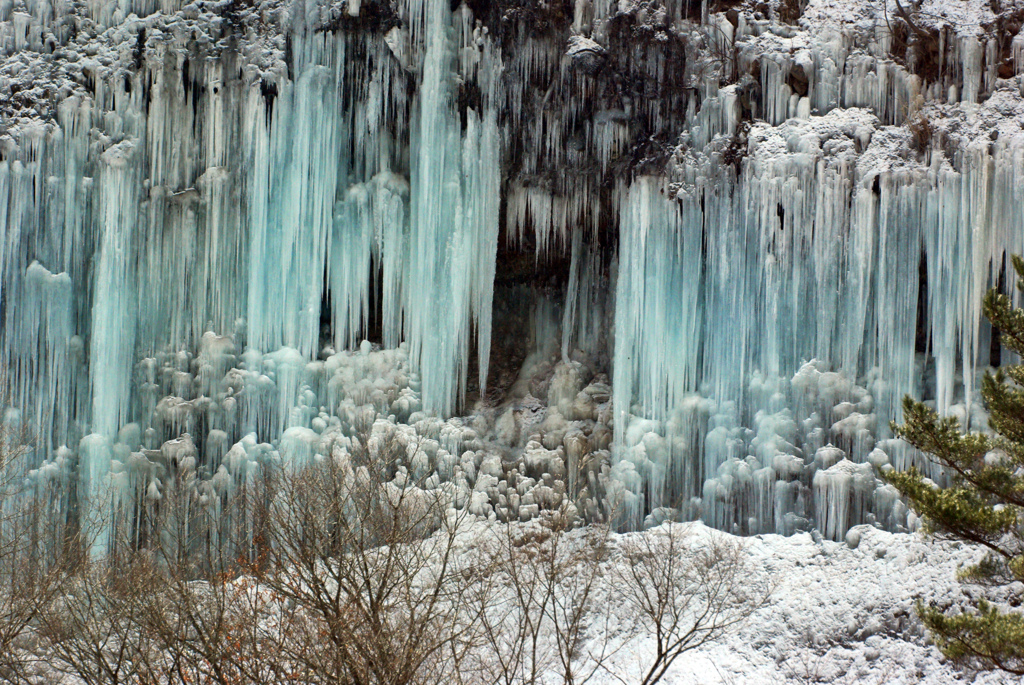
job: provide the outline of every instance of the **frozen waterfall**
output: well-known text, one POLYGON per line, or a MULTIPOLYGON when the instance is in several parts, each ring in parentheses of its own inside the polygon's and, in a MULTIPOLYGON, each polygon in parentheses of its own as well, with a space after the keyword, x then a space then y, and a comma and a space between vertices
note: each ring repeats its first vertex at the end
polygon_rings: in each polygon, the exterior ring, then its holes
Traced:
POLYGON ((70 5, 44 1, 0 4, 0 297, 6 422, 31 429, 26 496, 47 498, 46 517, 78 518, 100 556, 117 534, 133 536, 171 482, 191 483, 213 517, 265 464, 301 464, 347 450, 357 437, 397 429, 411 452, 402 465, 435 488, 450 483, 476 515, 525 519, 570 500, 583 517, 614 514, 628 528, 681 516, 742 533, 791 532, 815 526, 836 540, 858 522, 906 529, 907 510, 874 469, 927 463, 889 434, 904 394, 924 396, 974 429, 986 424, 975 390, 979 373, 1003 355, 979 309, 984 290, 1002 284, 1007 254, 1024 252, 1024 33, 1010 33, 976 0, 978 21, 929 25, 936 43, 897 44, 878 8, 864 1, 861 25, 830 16, 812 0, 798 21, 749 11, 717 11, 677 0, 639 3, 576 0, 573 13, 501 3, 399 0, 188 3, 128 0, 70 5))

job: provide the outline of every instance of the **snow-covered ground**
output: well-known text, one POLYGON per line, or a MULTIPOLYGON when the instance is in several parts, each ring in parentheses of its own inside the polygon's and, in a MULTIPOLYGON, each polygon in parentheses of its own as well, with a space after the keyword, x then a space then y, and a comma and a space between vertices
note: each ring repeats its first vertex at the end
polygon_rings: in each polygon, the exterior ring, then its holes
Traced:
MULTIPOLYGON (((790 537, 767 535, 742 539, 754 567, 762 570, 775 587, 768 604, 723 640, 682 656, 662 681, 673 684, 807 683, 938 684, 954 682, 999 683, 1021 682, 1019 678, 999 673, 969 674, 954 667, 931 645, 915 613, 916 601, 952 607, 970 604, 969 589, 956 582, 957 569, 978 559, 979 551, 969 546, 927 539, 917 534, 895 534, 862 525, 850 531, 850 544, 830 542, 804 532, 790 537)), ((637 639, 612 657, 608 666, 627 682, 640 682, 636 672, 647 662, 653 645, 649 640, 637 639)), ((697 537, 726 535, 697 523, 691 524, 697 537)), ((614 676, 601 673, 597 682, 619 682, 614 676)))
MULTIPOLYGON (((642 532, 610 535, 592 596, 580 655, 600 655, 605 660, 599 668, 585 656, 577 669, 594 684, 639 683, 651 663, 655 645, 636 610, 630 607, 623 581, 628 575, 626 550, 642 536, 663 536, 671 530, 682 534, 684 552, 717 542, 740 543, 751 584, 772 586, 768 601, 744 622, 718 639, 679 657, 660 682, 670 685, 712 685, 825 683, 879 685, 974 683, 985 685, 1022 682, 1021 678, 998 672, 968 673, 947 661, 929 640, 915 613, 915 603, 934 604, 955 612, 972 604, 971 589, 956 582, 957 570, 980 559, 980 550, 971 546, 925 538, 918 534, 890 533, 866 525, 852 528, 845 542, 831 542, 809 532, 786 537, 772 534, 738 538, 697 523, 667 524, 642 532)), ((455 566, 473 565, 503 540, 516 539, 519 550, 543 540, 538 520, 516 526, 510 537, 504 523, 475 518, 463 525, 454 542, 455 566)), ((544 683, 560 683, 553 639, 546 632, 538 644, 544 683)), ((75 676, 60 676, 44 650, 35 668, 39 683, 80 684, 75 676)), ((492 682, 472 676, 493 671, 497 660, 485 645, 467 682, 492 682)), ((589 529, 577 529, 562 539, 564 548, 578 551, 589 529)), ((511 584, 498 583, 488 601, 500 603, 511 590, 511 584)))
MULTIPOLYGON (((610 535, 608 555, 601 570, 587 621, 587 634, 577 674, 594 673, 590 683, 639 683, 652 664, 656 645, 649 625, 631 602, 627 550, 648 549, 640 536, 663 536, 675 530, 685 555, 714 543, 740 543, 749 586, 771 587, 768 600, 739 626, 728 630, 722 637, 681 655, 660 681, 668 685, 841 683, 873 685, 971 683, 987 684, 1023 682, 1021 678, 1000 672, 970 672, 949 662, 931 642, 914 609, 918 602, 958 613, 974 605, 978 589, 958 583, 956 572, 982 558, 979 548, 911 533, 889 533, 868 525, 852 527, 845 542, 824 541, 818 533, 801 533, 788 537, 772 534, 738 538, 696 522, 658 526, 643 532, 610 535), (594 655, 605 661, 594 672, 594 655)), ((477 520, 460 537, 461 554, 471 557, 491 541, 506 536, 504 524, 477 520)), ((986 596, 1006 610, 1008 591, 1020 596, 1020 587, 996 589, 986 596)), ((515 537, 539 526, 537 521, 516 525, 515 537)), ((567 544, 580 544, 583 530, 569 534, 567 544)), ((561 675, 543 682, 562 682, 561 675)), ((548 639, 541 647, 553 651, 548 639)))

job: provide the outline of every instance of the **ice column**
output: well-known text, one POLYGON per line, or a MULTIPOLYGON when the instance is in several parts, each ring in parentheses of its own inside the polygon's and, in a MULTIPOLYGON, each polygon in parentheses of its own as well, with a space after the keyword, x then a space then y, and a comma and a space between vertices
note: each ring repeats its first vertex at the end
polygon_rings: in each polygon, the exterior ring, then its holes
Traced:
POLYGON ((92 403, 92 431, 109 439, 114 437, 121 426, 127 421, 130 403, 135 338, 137 285, 134 281, 133 239, 136 233, 137 195, 140 184, 133 157, 135 147, 129 140, 109 148, 101 157, 100 194, 101 209, 97 219, 101 224, 96 231, 100 238, 99 252, 95 269, 91 333, 89 344, 92 403))
POLYGON ((96 229, 100 242, 94 277, 89 350, 92 409, 91 433, 79 442, 79 459, 81 524, 86 543, 94 557, 102 556, 109 548, 117 486, 111 472, 114 439, 129 417, 136 328, 137 284, 134 279, 134 239, 137 227, 138 161, 134 144, 126 140, 111 147, 101 155, 98 225, 96 229))
POLYGON ((72 281, 67 273, 53 274, 35 260, 27 270, 20 295, 20 306, 8 320, 9 330, 13 329, 12 362, 7 370, 10 375, 7 380, 13 384, 13 401, 25 403, 24 409, 33 422, 43 453, 47 454, 68 440, 67 428, 73 377, 68 367, 68 349, 72 334, 72 281))
POLYGON ((647 483, 649 510, 662 506, 671 469, 674 465, 670 441, 665 441, 665 423, 681 405, 686 394, 696 389, 702 321, 702 225, 699 200, 682 194, 679 199, 668 197, 664 183, 646 176, 637 180, 629 189, 622 206, 620 222, 619 267, 616 296, 614 378, 615 440, 619 458, 630 461, 647 483), (631 421, 631 413, 641 417, 631 421))
POLYGON ((406 338, 410 343, 412 363, 422 378, 424 410, 447 416, 453 411, 465 389, 472 327, 476 323, 481 377, 485 379, 490 343, 490 316, 497 242, 500 177, 499 137, 495 112, 468 110, 464 138, 452 95, 454 60, 448 4, 431 1, 426 8, 426 49, 412 134, 411 167, 411 213, 406 338))
POLYGON ((322 53, 330 50, 332 38, 328 33, 296 37, 296 82, 285 82, 275 104, 269 129, 263 125, 264 116, 258 109, 247 124, 250 135, 249 161, 253 172, 248 195, 250 241, 248 304, 248 345, 266 352, 285 345, 296 349, 307 359, 318 353, 320 311, 327 244, 334 222, 335 196, 339 176, 344 174, 342 109, 339 94, 338 66, 346 58, 343 48, 334 56, 334 68, 320 63, 322 53))

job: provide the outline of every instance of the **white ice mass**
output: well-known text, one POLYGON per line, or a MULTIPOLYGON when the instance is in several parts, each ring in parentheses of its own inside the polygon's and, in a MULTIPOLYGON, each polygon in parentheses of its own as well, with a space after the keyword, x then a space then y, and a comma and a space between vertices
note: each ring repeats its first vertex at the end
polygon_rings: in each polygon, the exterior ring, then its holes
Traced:
POLYGON ((813 0, 787 20, 784 4, 576 0, 570 12, 444 0, 95 1, 76 3, 6 0, 0 8, 0 278, 2 359, 12 388, 4 420, 36 435, 27 477, 54 517, 79 517, 102 555, 113 531, 140 527, 167 482, 189 469, 212 516, 261 464, 320 459, 394 425, 410 448, 403 470, 448 488, 479 516, 522 521, 571 499, 584 517, 613 513, 623 530, 684 518, 743 535, 816 530, 833 541, 865 522, 891 532, 913 530, 916 520, 875 469, 929 464, 890 435, 905 393, 926 397, 974 429, 986 425, 975 391, 980 369, 999 362, 1000 350, 979 310, 985 288, 1001 285, 1007 254, 1024 252, 1024 33, 986 2, 920 3, 921 36, 894 35, 885 0, 813 0), (498 354, 521 362, 495 391, 498 354))

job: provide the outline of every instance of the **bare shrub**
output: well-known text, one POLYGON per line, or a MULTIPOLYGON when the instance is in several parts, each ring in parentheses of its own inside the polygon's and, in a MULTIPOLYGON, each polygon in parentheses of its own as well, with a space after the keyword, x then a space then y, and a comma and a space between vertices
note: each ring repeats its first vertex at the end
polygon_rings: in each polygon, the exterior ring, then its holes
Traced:
POLYGON ((155 681, 153 663, 161 658, 158 645, 143 631, 138 630, 152 598, 160 591, 162 584, 161 574, 146 554, 127 554, 99 562, 85 561, 57 595, 40 614, 40 634, 45 640, 51 657, 50 666, 62 673, 76 677, 88 685, 110 685, 155 681))
MULTIPOLYGON (((31 481, 30 456, 34 437, 15 412, 9 412, 0 419, 0 680, 12 683, 27 682, 32 665, 39 659, 35 649, 37 623, 41 613, 66 581, 71 560, 68 554, 73 548, 65 549, 68 533, 60 518, 48 515, 47 496, 54 493, 36 490, 42 486, 31 481)), ((6 373, 0 370, 0 412, 9 407, 8 379, 6 373)))
MULTIPOLYGON (((158 644, 163 657, 155 670, 160 682, 223 685, 285 682, 292 674, 288 666, 271 647, 275 642, 267 636, 275 624, 279 605, 254 576, 243 574, 249 567, 247 557, 233 557, 230 552, 245 547, 245 540, 230 539, 246 531, 224 531, 221 526, 222 512, 216 505, 216 492, 198 489, 194 470, 188 466, 178 471, 165 488, 154 524, 162 533, 157 539, 154 554, 159 561, 163 583, 149 601, 138 629, 158 644)), ((244 499, 227 505, 244 508, 244 499)))
POLYGON ((723 32, 717 25, 706 22, 688 26, 686 32, 687 52, 690 64, 688 67, 690 83, 698 85, 709 77, 713 77, 724 83, 730 83, 738 77, 738 62, 737 51, 730 37, 723 32))
POLYGON ((911 134, 911 145, 916 152, 923 152, 927 150, 933 137, 933 128, 931 122, 924 114, 919 112, 907 122, 907 127, 911 134))
POLYGON ((139 626, 140 633, 148 635, 159 646, 161 657, 151 670, 160 683, 234 685, 240 683, 272 683, 292 681, 293 669, 281 659, 266 634, 275 619, 277 604, 252 578, 223 576, 190 581, 172 575, 166 579, 164 589, 151 600, 139 626))
POLYGON ((449 489, 414 481, 400 463, 405 450, 395 437, 368 439, 364 434, 351 453, 338 450, 333 457, 297 468, 284 468, 274 479, 266 563, 259 572, 259 580, 293 609, 286 618, 289 635, 276 646, 314 682, 347 682, 398 685, 447 682, 458 667, 473 628, 463 591, 471 570, 460 568, 456 558, 458 536, 470 514, 452 509, 449 489))
POLYGON ((565 538, 565 518, 563 514, 556 519, 556 531, 548 552, 541 560, 542 576, 552 598, 549 614, 553 629, 560 674, 565 684, 579 684, 587 682, 602 668, 604 660, 608 655, 606 643, 599 653, 585 650, 588 626, 603 615, 607 617, 607 607, 597 607, 595 592, 603 573, 608 556, 609 527, 604 524, 592 524, 579 533, 575 549, 565 538))
MULTIPOLYGON (((654 637, 656 650, 641 682, 657 683, 678 656, 719 637, 763 604, 769 587, 750 570, 740 544, 719 536, 698 540, 678 524, 623 538, 618 558, 608 524, 583 525, 571 502, 527 524, 475 523, 453 484, 441 484, 436 477, 412 478, 403 460, 418 447, 404 444, 398 434, 363 434, 327 458, 314 457, 303 463, 263 462, 262 472, 228 500, 227 490, 199 477, 193 459, 162 467, 159 492, 136 510, 134 525, 110 526, 106 557, 89 556, 97 547, 84 539, 59 547, 67 551, 55 575, 1 560, 9 579, 21 568, 26 575, 27 601, 0 630, 0 647, 15 655, 16 636, 35 631, 47 650, 51 668, 88 685, 103 683, 222 685, 299 682, 308 684, 429 685, 451 682, 496 685, 557 681, 581 685, 603 672, 617 676, 609 666, 612 655, 643 628, 654 637), (609 627, 620 603, 631 617, 610 640, 609 627)), ((2 663, 4 681, 27 680, 26 670, 2 663)), ((0 547, 26 551, 21 561, 31 561, 40 539, 30 536, 32 544, 0 547)))
MULTIPOLYGON (((161 493, 136 514, 140 522, 133 526, 112 526, 105 556, 87 554, 96 549, 89 539, 71 547, 83 551, 69 567, 71 573, 38 616, 39 632, 49 653, 51 668, 86 683, 114 683, 216 685, 284 682, 283 669, 274 651, 263 651, 262 633, 273 614, 273 603, 251 578, 242 576, 247 560, 228 556, 244 544, 223 527, 222 520, 232 520, 221 507, 215 491, 199 479, 191 460, 184 460, 161 472, 161 493)), ((110 493, 100 491, 98 497, 115 501, 110 493)), ((98 525, 89 530, 106 535, 98 525)))
POLYGON ((629 535, 621 542, 622 564, 617 567, 616 579, 627 611, 654 641, 654 653, 643 668, 642 685, 652 685, 661 679, 679 656, 720 638, 766 604, 772 589, 767 579, 757 573, 745 557, 742 542, 715 533, 708 539, 695 540, 692 526, 685 524, 667 524, 640 534, 629 535))
POLYGON ((544 677, 556 673, 564 683, 585 683, 602 668, 607 652, 595 653, 585 649, 588 627, 605 615, 606 607, 596 606, 596 589, 604 571, 608 553, 609 528, 601 523, 577 529, 575 518, 564 508, 543 514, 540 520, 524 526, 504 524, 490 541, 490 583, 476 587, 481 643, 490 662, 480 671, 488 673, 483 682, 506 685, 541 682, 544 677))
POLYGON ((798 645, 803 649, 795 650, 796 654, 785 661, 780 662, 780 676, 772 680, 781 683, 790 683, 798 685, 810 685, 816 683, 828 683, 832 685, 884 685, 897 681, 900 662, 906 659, 908 651, 906 647, 895 647, 893 657, 883 662, 876 662, 876 669, 868 672, 863 668, 850 668, 850 661, 844 661, 833 653, 834 649, 816 650, 812 644, 798 645))

